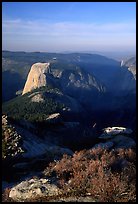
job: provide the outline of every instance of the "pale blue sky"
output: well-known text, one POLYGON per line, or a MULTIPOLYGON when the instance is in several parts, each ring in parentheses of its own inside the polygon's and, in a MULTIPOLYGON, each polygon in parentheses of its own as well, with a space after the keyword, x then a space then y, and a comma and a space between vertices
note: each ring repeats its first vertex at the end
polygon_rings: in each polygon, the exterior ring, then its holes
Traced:
POLYGON ((2 2, 2 50, 23 51, 47 51, 51 52, 60 51, 105 51, 135 51, 136 45, 136 3, 134 2, 70 2, 2 2))

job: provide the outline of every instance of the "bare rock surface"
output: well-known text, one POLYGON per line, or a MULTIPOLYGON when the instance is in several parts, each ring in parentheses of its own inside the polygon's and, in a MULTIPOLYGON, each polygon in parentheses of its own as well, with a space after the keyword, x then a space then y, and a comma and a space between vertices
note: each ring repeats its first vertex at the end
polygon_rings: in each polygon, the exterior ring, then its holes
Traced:
POLYGON ((38 93, 39 94, 35 94, 31 99, 32 102, 37 102, 37 103, 41 102, 45 102, 44 101, 42 94, 38 93))
POLYGON ((107 127, 109 128, 105 128, 104 127, 103 132, 100 136, 99 138, 102 139, 107 139, 112 138, 117 135, 120 134, 126 135, 130 135, 132 132, 132 130, 128 128, 122 127, 107 127))
POLYGON ((69 154, 67 153, 71 154, 73 153, 70 149, 66 148, 63 148, 57 145, 52 144, 47 141, 47 139, 43 139, 36 136, 38 135, 33 134, 30 132, 24 129, 20 128, 20 131, 22 131, 23 145, 24 150, 25 148, 25 152, 23 153, 23 157, 26 158, 35 158, 46 154, 50 156, 50 155, 54 157, 55 156, 58 154, 58 155, 69 154))
POLYGON ((22 95, 28 92, 29 92, 34 89, 37 88, 41 87, 46 85, 47 81, 46 83, 46 74, 50 72, 50 68, 49 67, 50 63, 37 63, 33 64, 27 78, 27 80, 24 88, 23 91, 22 95))
POLYGON ((50 184, 49 180, 43 178, 39 179, 35 178, 37 179, 32 179, 24 181, 17 185, 12 188, 9 194, 9 197, 16 201, 24 202, 25 201, 28 199, 36 198, 34 197, 36 196, 42 196, 40 197, 47 196, 53 196, 61 194, 60 189, 54 184, 50 184))
POLYGON ((62 119, 60 113, 56 113, 49 115, 46 120, 48 122, 53 124, 62 122, 62 119))
POLYGON ((104 143, 100 143, 95 145, 96 147, 99 146, 103 148, 107 148, 111 146, 113 147, 111 148, 134 148, 136 145, 136 143, 130 136, 133 131, 131 129, 123 127, 108 127, 103 129, 103 133, 100 135, 99 139, 105 140, 105 142, 104 143))
POLYGON ((110 141, 114 143, 116 149, 117 148, 132 148, 136 146, 136 142, 131 138, 123 135, 119 135, 115 137, 110 140, 110 141))

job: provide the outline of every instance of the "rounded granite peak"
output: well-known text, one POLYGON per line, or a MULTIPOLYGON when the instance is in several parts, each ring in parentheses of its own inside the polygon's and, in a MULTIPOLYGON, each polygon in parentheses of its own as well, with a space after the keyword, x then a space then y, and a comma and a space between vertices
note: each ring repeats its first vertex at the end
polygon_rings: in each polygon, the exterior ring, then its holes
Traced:
POLYGON ((50 63, 42 63, 38 62, 38 63, 33 64, 28 75, 27 80, 24 87, 22 95, 33 90, 34 89, 44 86, 46 86, 46 74, 50 73, 50 63))
POLYGON ((44 70, 48 68, 50 64, 51 63, 43 63, 39 62, 32 65, 32 67, 33 69, 37 69, 41 70, 45 69, 44 70))

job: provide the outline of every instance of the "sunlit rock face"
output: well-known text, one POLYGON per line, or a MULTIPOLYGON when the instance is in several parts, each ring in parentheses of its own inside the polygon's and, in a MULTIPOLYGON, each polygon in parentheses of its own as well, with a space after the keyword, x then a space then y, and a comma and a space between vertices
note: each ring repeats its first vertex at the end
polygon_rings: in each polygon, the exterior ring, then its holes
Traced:
POLYGON ((24 87, 22 95, 28 92, 29 92, 34 89, 37 88, 41 87, 46 85, 47 81, 46 80, 46 74, 49 73, 50 73, 50 66, 49 68, 50 63, 37 63, 33 64, 27 78, 27 80, 25 84, 25 87, 24 87))
POLYGON ((94 147, 98 147, 106 149, 114 148, 118 149, 119 148, 132 148, 136 147, 136 142, 131 137, 131 135, 133 132, 131 129, 123 127, 108 127, 103 129, 103 133, 99 136, 99 140, 100 139, 105 142, 96 144, 94 147))
POLYGON ((99 138, 101 139, 105 139, 112 138, 116 135, 121 135, 119 134, 127 135, 131 134, 133 131, 130 129, 123 127, 108 127, 103 129, 103 133, 101 134, 99 138))

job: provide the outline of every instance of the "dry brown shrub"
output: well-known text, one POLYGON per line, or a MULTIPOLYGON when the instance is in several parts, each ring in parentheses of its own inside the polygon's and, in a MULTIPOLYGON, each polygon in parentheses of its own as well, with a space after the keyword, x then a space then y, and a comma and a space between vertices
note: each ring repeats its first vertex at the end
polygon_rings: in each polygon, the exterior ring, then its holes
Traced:
POLYGON ((74 195, 85 195, 88 193, 94 198, 98 201, 109 202, 118 202, 131 201, 135 201, 136 189, 136 175, 135 160, 136 154, 135 156, 135 151, 131 149, 125 150, 124 149, 108 151, 101 148, 97 148, 89 150, 84 150, 79 152, 75 152, 74 157, 64 155, 62 159, 49 167, 50 171, 52 166, 51 174, 54 171, 57 176, 59 183, 60 187, 62 188, 64 193, 68 191, 74 195), (113 168, 114 166, 121 169, 114 171, 113 168), (124 167, 121 163, 126 161, 124 167))

